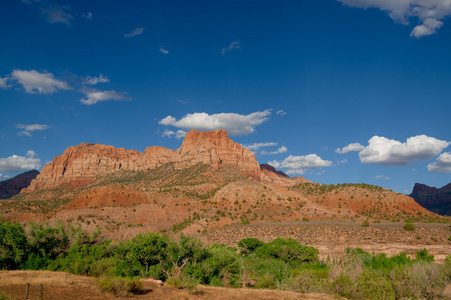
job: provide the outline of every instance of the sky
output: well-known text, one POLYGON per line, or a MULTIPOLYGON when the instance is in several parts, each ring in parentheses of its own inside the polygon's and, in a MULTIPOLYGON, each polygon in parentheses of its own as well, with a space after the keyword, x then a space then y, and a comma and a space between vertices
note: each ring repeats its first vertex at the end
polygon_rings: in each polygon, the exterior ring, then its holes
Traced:
POLYGON ((416 182, 438 187, 451 183, 451 0, 402 0, 206 1, 103 1, 10 0, 3 3, 0 14, 0 180, 5 180, 30 169, 40 169, 67 148, 84 142, 97 143, 141 151, 150 145, 178 149, 186 132, 193 129, 207 131, 220 128, 226 130, 231 138, 254 152, 259 163, 268 163, 292 176, 302 176, 311 181, 326 184, 349 183, 367 183, 409 194, 416 182))

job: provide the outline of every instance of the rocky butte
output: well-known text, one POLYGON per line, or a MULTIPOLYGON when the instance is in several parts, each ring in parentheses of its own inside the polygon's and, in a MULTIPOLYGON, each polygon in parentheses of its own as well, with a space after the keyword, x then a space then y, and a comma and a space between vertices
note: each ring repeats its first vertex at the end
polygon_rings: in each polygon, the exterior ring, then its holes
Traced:
POLYGON ((32 181, 29 187, 22 191, 27 193, 42 189, 51 189, 65 183, 80 181, 92 181, 101 176, 121 170, 129 170, 140 171, 153 169, 170 162, 174 163, 175 167, 181 169, 201 163, 210 165, 216 170, 220 169, 223 164, 232 166, 247 176, 257 180, 261 180, 261 169, 255 158, 255 154, 229 138, 226 131, 219 129, 211 132, 200 132, 193 130, 187 133, 181 147, 177 151, 156 146, 146 148, 144 153, 134 150, 129 150, 98 144, 85 143, 67 148, 62 155, 56 156, 52 162, 43 167, 38 177, 32 181))

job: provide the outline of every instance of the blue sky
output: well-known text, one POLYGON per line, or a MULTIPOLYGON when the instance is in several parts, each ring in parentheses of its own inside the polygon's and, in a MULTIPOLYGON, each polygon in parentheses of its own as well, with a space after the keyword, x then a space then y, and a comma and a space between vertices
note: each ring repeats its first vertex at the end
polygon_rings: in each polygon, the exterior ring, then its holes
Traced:
POLYGON ((68 147, 85 142, 98 143, 142 151, 148 146, 156 145, 176 149, 180 147, 184 133, 191 129, 205 130, 226 129, 233 140, 255 151, 259 163, 269 163, 293 176, 302 176, 319 183, 365 183, 377 185, 409 194, 415 181, 439 187, 451 182, 451 100, 451 28, 451 0, 391 0, 250 1, 90 1, 11 0, 3 4, 0 19, 0 181, 32 168, 40 168, 68 147))

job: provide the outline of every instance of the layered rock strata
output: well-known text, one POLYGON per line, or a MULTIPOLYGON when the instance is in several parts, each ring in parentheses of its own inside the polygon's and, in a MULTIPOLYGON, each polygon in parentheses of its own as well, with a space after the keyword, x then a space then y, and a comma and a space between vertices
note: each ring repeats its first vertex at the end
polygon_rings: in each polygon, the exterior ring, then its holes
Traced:
POLYGON ((41 189, 49 189, 54 188, 62 184, 82 180, 94 179, 120 170, 133 170, 138 171, 154 169, 166 163, 173 162, 176 168, 184 168, 192 166, 198 163, 202 163, 210 165, 217 170, 224 164, 235 167, 244 174, 257 180, 261 177, 260 167, 255 158, 255 154, 229 138, 226 131, 218 129, 210 132, 200 132, 193 130, 187 133, 181 147, 177 151, 155 146, 146 148, 144 153, 134 150, 128 150, 105 145, 84 143, 67 148, 62 155, 57 156, 52 162, 43 167, 40 174, 24 192, 30 192, 41 189))

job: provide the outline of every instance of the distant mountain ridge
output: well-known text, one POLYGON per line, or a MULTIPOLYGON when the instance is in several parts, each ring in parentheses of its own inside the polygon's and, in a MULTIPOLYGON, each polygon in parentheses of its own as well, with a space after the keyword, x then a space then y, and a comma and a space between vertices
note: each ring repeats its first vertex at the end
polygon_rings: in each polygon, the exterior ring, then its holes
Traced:
POLYGON ((411 194, 409 196, 413 198, 416 202, 425 208, 440 215, 444 215, 451 216, 451 183, 446 185, 441 188, 431 187, 420 183, 416 183, 411 194))
POLYGON ((8 199, 20 193, 21 190, 29 186, 32 180, 36 178, 40 171, 35 170, 31 170, 18 175, 10 179, 4 181, 0 181, 0 199, 8 199))

